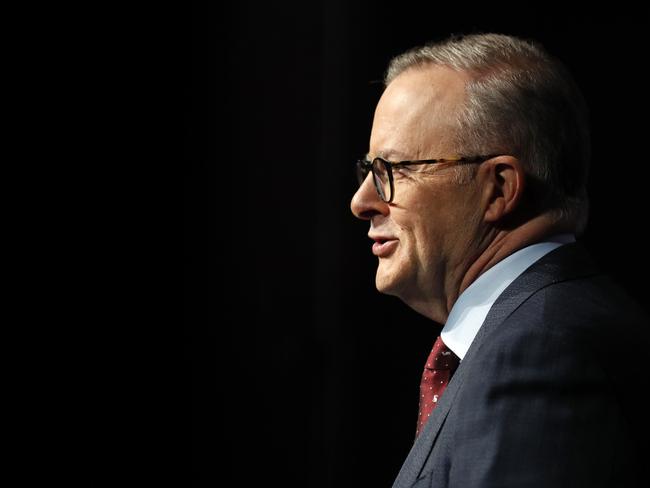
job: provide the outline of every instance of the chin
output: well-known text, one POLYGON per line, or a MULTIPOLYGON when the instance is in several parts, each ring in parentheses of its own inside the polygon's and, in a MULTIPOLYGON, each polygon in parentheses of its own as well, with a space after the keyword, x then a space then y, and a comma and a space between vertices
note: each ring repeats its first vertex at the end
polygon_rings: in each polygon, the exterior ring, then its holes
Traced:
POLYGON ((380 293, 399 297, 400 293, 399 292, 401 288, 401 281, 399 276, 393 273, 390 273, 385 270, 382 270, 380 265, 377 271, 375 280, 375 284, 377 289, 380 293))

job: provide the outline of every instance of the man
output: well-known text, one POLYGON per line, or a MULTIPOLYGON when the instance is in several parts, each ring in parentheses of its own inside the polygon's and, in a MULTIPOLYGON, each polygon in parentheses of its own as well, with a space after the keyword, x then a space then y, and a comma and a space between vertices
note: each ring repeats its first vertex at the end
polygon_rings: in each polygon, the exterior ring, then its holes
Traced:
POLYGON ((600 273, 575 238, 585 229, 588 211, 586 188, 590 145, 586 109, 580 92, 563 66, 534 43, 503 35, 489 34, 456 38, 412 50, 392 60, 386 75, 386 88, 376 108, 367 158, 359 162, 360 186, 350 205, 355 216, 369 222, 373 253, 378 257, 376 284, 378 291, 398 297, 414 310, 444 326, 424 369, 415 442, 393 487, 597 487, 647 486, 648 471, 640 450, 650 440, 644 396, 649 384, 645 355, 649 349, 648 318, 614 283, 600 273))

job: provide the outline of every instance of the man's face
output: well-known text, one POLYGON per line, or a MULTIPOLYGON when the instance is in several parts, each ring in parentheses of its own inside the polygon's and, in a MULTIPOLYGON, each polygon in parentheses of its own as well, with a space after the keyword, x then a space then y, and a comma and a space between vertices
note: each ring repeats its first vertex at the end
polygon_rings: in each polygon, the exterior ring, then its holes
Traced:
MULTIPOLYGON (((437 166, 420 165, 394 171, 395 191, 392 203, 387 204, 378 197, 370 174, 354 196, 351 203, 352 211, 358 218, 371 221, 369 235, 375 241, 372 250, 379 259, 375 285, 380 292, 397 296, 417 311, 429 315, 430 301, 446 304, 450 289, 467 269, 469 258, 475 248, 474 239, 480 220, 477 203, 478 191, 474 182, 459 184, 454 176, 461 169, 445 163, 437 166)), ((405 160, 451 158, 456 157, 452 141, 454 119, 464 99, 464 75, 442 67, 406 70, 392 81, 383 94, 376 108, 370 140, 369 159, 379 156, 394 162, 405 160)))

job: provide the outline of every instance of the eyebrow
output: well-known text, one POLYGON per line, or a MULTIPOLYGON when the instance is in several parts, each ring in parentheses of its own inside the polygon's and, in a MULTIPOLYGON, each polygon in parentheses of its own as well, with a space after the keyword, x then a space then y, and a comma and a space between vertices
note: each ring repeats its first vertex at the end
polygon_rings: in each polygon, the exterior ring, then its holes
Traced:
MULTIPOLYGON (((382 150, 378 151, 377 156, 390 161, 395 161, 394 156, 398 160, 409 160, 408 156, 404 153, 400 151, 392 149, 382 150)), ((370 160, 370 152, 365 155, 366 160, 370 160)))

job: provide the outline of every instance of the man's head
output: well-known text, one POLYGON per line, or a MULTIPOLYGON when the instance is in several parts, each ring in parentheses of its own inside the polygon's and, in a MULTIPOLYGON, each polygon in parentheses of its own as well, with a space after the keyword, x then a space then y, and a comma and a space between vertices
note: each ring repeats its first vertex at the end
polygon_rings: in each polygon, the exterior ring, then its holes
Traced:
POLYGON ((414 49, 393 59, 386 74, 386 88, 377 106, 372 129, 368 159, 381 158, 390 161, 467 158, 475 162, 468 164, 450 162, 394 167, 394 199, 389 204, 379 198, 370 174, 353 197, 351 208, 356 217, 370 220, 370 236, 378 241, 373 248, 379 259, 376 283, 380 291, 398 296, 416 310, 435 318, 443 315, 432 310, 432 302, 454 299, 471 266, 485 250, 509 232, 521 232, 542 215, 548 230, 582 232, 587 218, 586 182, 588 173, 589 145, 587 114, 581 94, 562 65, 532 43, 501 35, 489 34, 468 36, 414 49))

